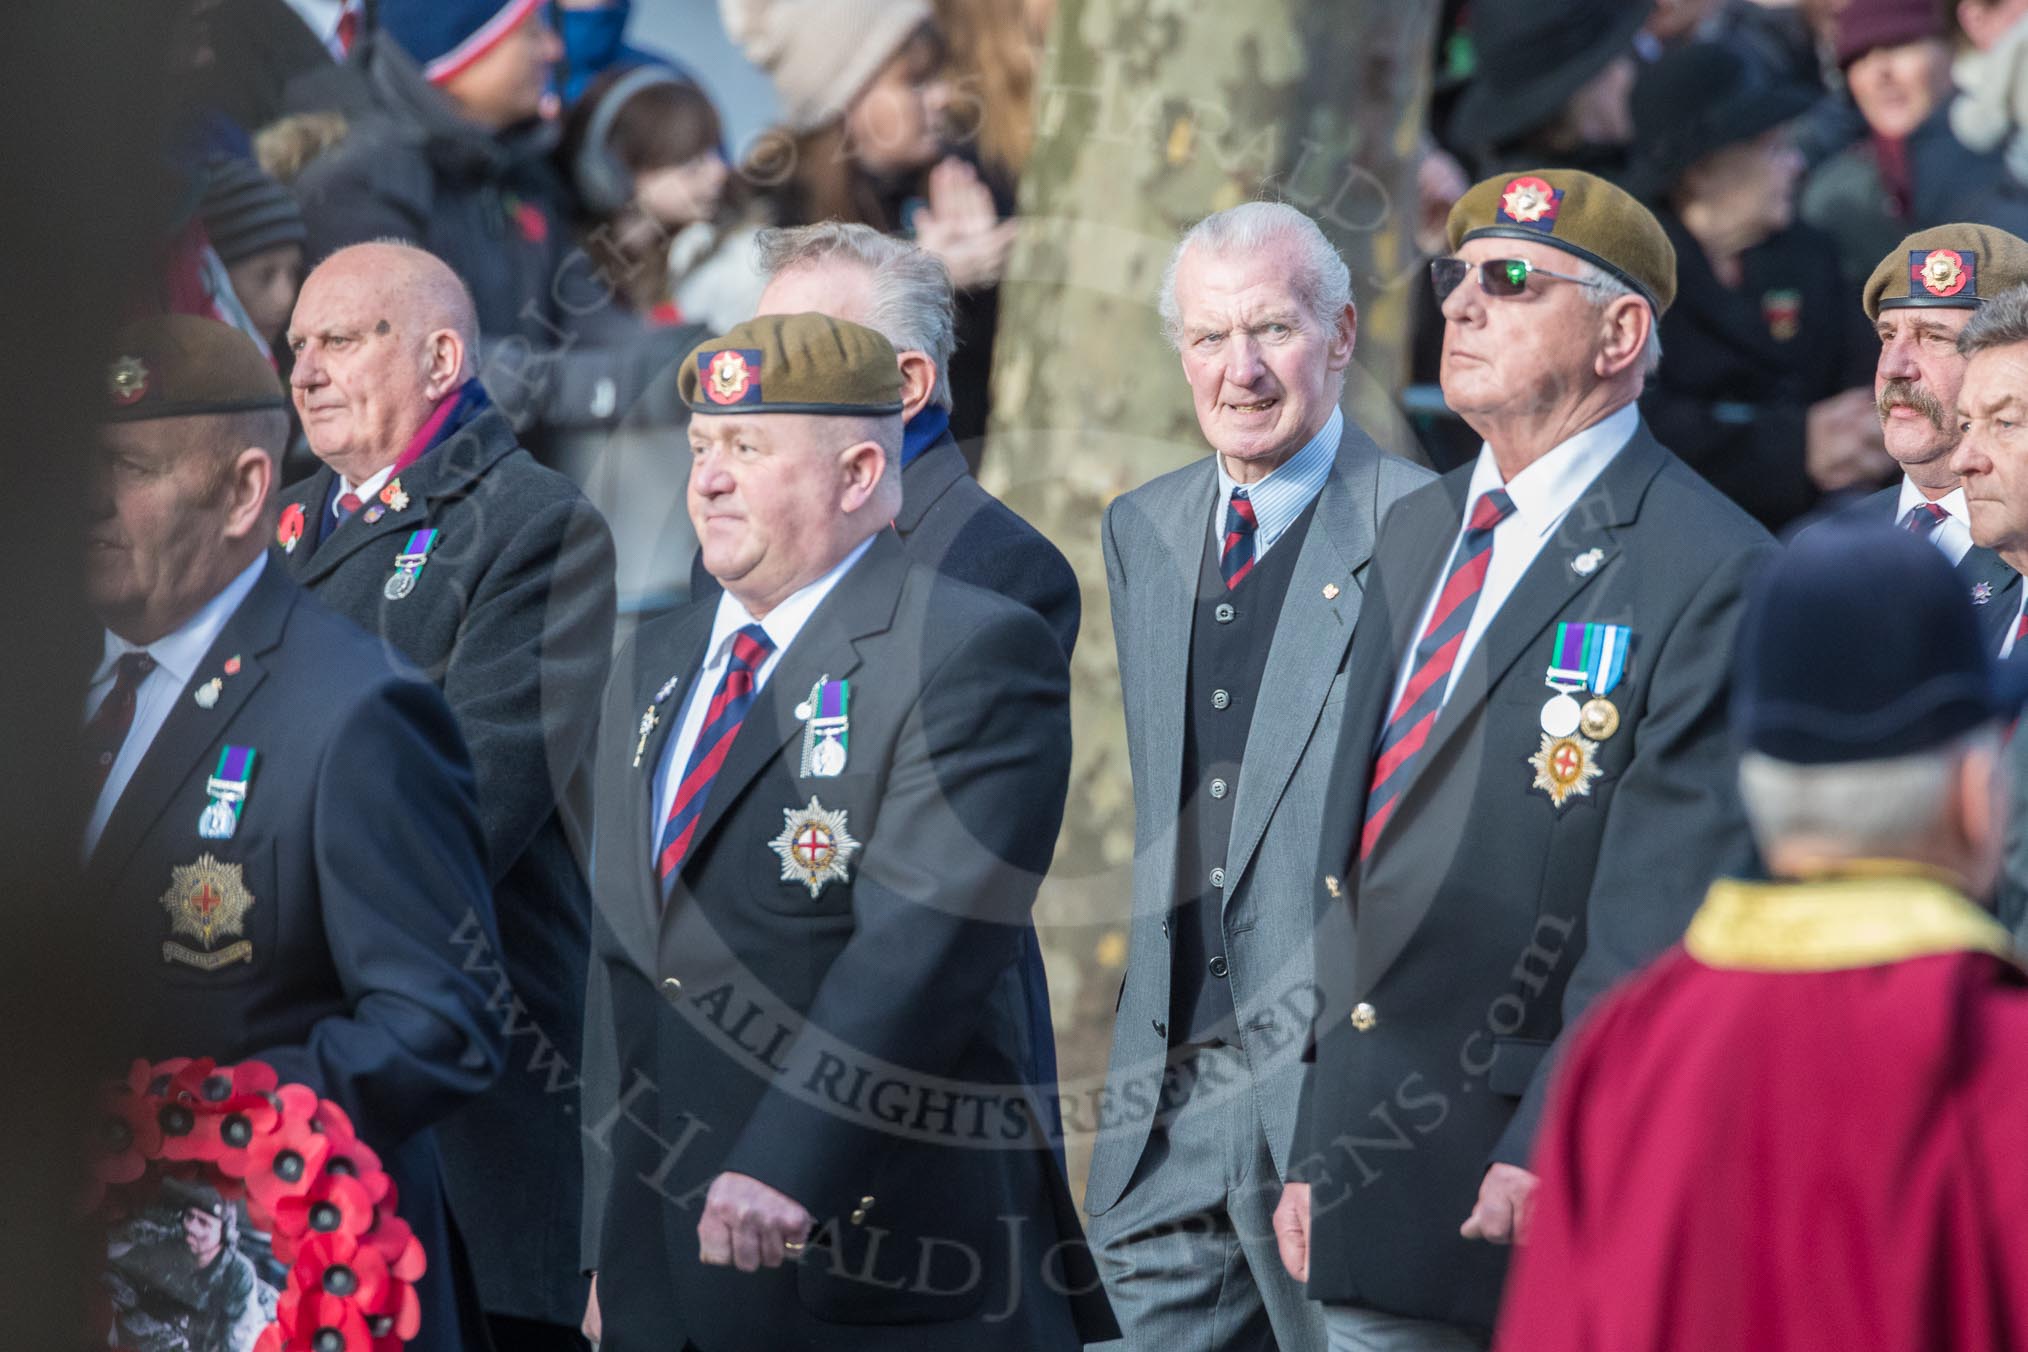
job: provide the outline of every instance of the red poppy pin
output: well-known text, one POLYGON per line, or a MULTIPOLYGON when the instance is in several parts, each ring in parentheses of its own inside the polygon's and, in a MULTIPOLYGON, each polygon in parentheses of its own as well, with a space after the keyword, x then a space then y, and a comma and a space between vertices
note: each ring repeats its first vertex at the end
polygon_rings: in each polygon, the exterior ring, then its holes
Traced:
POLYGON ((292 554, 302 535, 305 527, 305 514, 301 503, 291 503, 284 508, 279 519, 276 538, 278 543, 286 553, 292 554))

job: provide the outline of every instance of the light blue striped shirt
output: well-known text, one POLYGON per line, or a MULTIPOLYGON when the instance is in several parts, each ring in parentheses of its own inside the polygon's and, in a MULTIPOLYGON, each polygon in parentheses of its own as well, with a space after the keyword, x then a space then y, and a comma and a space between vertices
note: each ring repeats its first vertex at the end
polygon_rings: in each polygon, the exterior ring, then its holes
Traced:
MULTIPOLYGON (((1344 413, 1336 408, 1325 425, 1303 448, 1256 483, 1245 486, 1256 516, 1254 557, 1257 564, 1321 491, 1331 472, 1343 433, 1344 413)), ((1221 458, 1215 456, 1220 492, 1211 527, 1214 547, 1221 546, 1231 493, 1242 485, 1228 475, 1221 458)))

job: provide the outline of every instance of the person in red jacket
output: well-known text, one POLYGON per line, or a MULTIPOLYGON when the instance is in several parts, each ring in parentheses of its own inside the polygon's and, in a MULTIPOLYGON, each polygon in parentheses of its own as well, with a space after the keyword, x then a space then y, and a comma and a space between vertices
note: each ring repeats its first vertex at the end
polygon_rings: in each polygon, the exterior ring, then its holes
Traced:
POLYGON ((2017 1220, 2028 1208, 2028 982, 2001 928, 1976 901, 1994 885, 2004 837, 2002 730, 2022 704, 2022 674, 1986 657, 1970 605, 1943 556, 1907 532, 1835 524, 1807 534, 1770 568, 1739 630, 1734 716, 1742 751, 1740 786, 1771 880, 1716 882, 1680 944, 1600 1006, 1562 1065, 1535 1165, 1541 1183, 1502 1309, 1498 1352, 1885 1349, 1901 1351, 2028 1348, 2028 1246, 2017 1220))

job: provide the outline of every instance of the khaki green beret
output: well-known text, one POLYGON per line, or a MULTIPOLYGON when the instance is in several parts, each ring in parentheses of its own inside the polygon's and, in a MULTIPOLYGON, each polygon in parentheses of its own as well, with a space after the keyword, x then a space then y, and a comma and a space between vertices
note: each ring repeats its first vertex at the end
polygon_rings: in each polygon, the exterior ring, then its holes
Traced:
POLYGON ((116 338, 106 378, 107 401, 101 412, 102 421, 123 422, 287 408, 288 403, 275 369, 256 343, 241 331, 216 320, 181 314, 153 317, 127 326, 116 338))
POLYGON ((1473 187, 1453 205, 1446 225, 1452 250, 1475 238, 1506 238, 1548 244, 1596 265, 1648 300, 1659 316, 1672 302, 1676 292, 1675 249, 1655 216, 1627 192, 1594 175, 1571 169, 1538 169, 1488 178, 1473 187))
POLYGON ((2004 289, 2028 282, 2028 242, 1992 226, 1955 222, 1909 234, 1874 270, 1864 288, 1863 303, 1868 319, 1878 320, 1880 311, 1903 308, 1943 308, 1976 309, 2004 289))
POLYGON ((695 348, 679 374, 682 399, 695 414, 788 413, 849 416, 897 415, 902 409, 901 379, 894 349, 884 337, 865 327, 819 314, 758 316, 695 348))

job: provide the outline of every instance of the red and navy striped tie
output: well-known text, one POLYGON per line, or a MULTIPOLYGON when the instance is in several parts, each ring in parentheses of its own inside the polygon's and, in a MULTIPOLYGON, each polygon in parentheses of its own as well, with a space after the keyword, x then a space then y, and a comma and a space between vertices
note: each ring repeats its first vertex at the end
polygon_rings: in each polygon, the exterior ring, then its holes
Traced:
POLYGON ((1244 488, 1234 488, 1228 503, 1221 551, 1220 571, 1229 590, 1236 588, 1251 569, 1255 561, 1255 535, 1257 524, 1254 508, 1244 488))
POLYGON ((2015 633, 2015 644, 2013 652, 2018 654, 2023 652, 2023 641, 2028 639, 2028 610, 2024 610, 2017 622, 2015 633))
POLYGON ((1367 859, 1410 778, 1410 768, 1425 742, 1444 701, 1447 682, 1473 614, 1490 563, 1495 529, 1515 508, 1505 490, 1494 489, 1479 497, 1455 548, 1447 575, 1415 652, 1413 672, 1376 746, 1360 846, 1360 859, 1367 859))
POLYGON ((1948 519, 1948 512, 1938 504, 1931 502, 1924 502, 1911 507, 1901 523, 1904 529, 1925 538, 1932 536, 1948 519))
POLYGON ((759 624, 750 624, 735 632, 729 664, 712 699, 659 838, 657 874, 666 889, 685 858, 715 778, 754 699, 757 672, 774 648, 771 640, 759 624))

